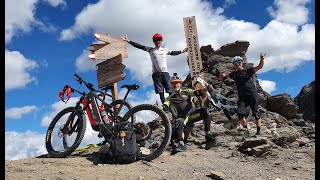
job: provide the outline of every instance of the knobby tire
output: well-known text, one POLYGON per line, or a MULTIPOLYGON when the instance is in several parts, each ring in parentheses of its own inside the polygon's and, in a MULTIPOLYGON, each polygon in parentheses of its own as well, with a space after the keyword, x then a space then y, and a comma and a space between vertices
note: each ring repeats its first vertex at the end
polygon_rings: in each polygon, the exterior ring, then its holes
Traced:
POLYGON ((158 114, 162 121, 162 125, 163 125, 165 129, 164 134, 164 138, 160 145, 155 151, 148 155, 143 155, 138 157, 138 159, 146 161, 150 161, 157 158, 158 157, 162 154, 165 148, 166 147, 167 147, 170 141, 169 140, 171 137, 172 130, 171 128, 171 124, 166 114, 160 109, 157 106, 149 104, 142 104, 132 108, 124 117, 124 120, 127 121, 131 116, 140 111, 149 110, 154 112, 158 114))
POLYGON ((80 144, 84 136, 86 129, 86 120, 85 116, 83 112, 78 110, 76 111, 75 107, 69 107, 62 110, 56 115, 51 123, 48 128, 46 135, 46 143, 45 141, 47 151, 51 157, 64 157, 68 156, 76 150, 76 149, 80 144), (56 151, 52 146, 52 130, 56 127, 54 126, 58 126, 57 123, 64 115, 70 113, 74 112, 76 113, 74 116, 73 120, 77 122, 76 132, 78 133, 74 143, 70 146, 70 147, 66 145, 65 138, 65 136, 60 140, 64 142, 62 142, 65 149, 64 151, 56 151))

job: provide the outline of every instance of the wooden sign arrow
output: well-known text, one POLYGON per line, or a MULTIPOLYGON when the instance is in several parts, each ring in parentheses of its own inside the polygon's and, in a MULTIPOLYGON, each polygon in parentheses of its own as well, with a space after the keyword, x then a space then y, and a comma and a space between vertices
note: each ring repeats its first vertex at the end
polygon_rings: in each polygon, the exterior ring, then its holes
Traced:
POLYGON ((109 84, 112 84, 118 82, 122 80, 126 77, 126 73, 124 72, 122 72, 122 73, 116 76, 114 76, 110 78, 104 78, 98 79, 98 86, 99 88, 103 88, 105 86, 109 84))
POLYGON ((101 65, 100 66, 96 66, 96 70, 100 69, 99 71, 101 70, 110 71, 121 68, 124 66, 124 67, 126 66, 121 63, 120 64, 116 63, 118 64, 109 64, 111 65, 107 64, 101 65))
POLYGON ((117 65, 122 64, 122 55, 120 54, 110 59, 108 59, 96 65, 96 68, 104 68, 108 66, 117 65))
POLYGON ((93 44, 88 48, 91 52, 91 53, 88 57, 93 60, 103 60, 112 58, 120 54, 122 55, 122 58, 127 58, 128 56, 128 50, 125 43, 121 42, 115 42, 117 43, 107 44, 93 44))
POLYGON ((123 42, 123 40, 119 38, 115 38, 111 36, 108 34, 103 34, 99 32, 96 32, 94 35, 94 36, 97 40, 102 41, 108 43, 123 42))
POLYGON ((121 74, 121 73, 125 68, 127 66, 123 65, 118 65, 120 66, 114 66, 110 67, 112 68, 111 70, 109 67, 104 69, 98 69, 98 79, 103 78, 107 78, 121 74))

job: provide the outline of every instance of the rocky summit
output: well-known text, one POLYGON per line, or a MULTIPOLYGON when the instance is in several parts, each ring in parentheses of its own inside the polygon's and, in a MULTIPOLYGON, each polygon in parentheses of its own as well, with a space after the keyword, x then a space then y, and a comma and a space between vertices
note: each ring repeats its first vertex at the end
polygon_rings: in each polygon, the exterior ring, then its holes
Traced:
MULTIPOLYGON (((254 136, 256 129, 254 119, 248 114, 248 123, 249 131, 246 135, 235 115, 229 120, 220 109, 214 109, 210 110, 212 119, 211 128, 216 138, 216 144, 208 150, 205 149, 204 127, 202 121, 197 122, 192 130, 187 143, 187 152, 174 153, 169 145, 162 155, 151 162, 139 161, 125 165, 119 165, 103 164, 101 160, 105 152, 105 146, 74 152, 71 156, 64 158, 49 158, 45 155, 38 157, 12 161, 5 161, 5 179, 89 179, 223 179, 227 180, 248 179, 263 180, 267 179, 278 180, 286 180, 315 179, 315 85, 314 81, 302 88, 298 96, 293 99, 287 94, 282 94, 271 96, 261 88, 256 75, 254 79, 261 101, 260 108, 262 123, 260 136, 254 136)), ((224 45, 216 51, 209 45, 200 47, 204 70, 205 80, 216 88, 221 88, 221 93, 235 92, 229 97, 237 102, 237 93, 234 81, 230 78, 221 83, 217 78, 220 73, 232 71, 232 57, 241 56, 244 60, 246 66, 253 66, 247 62, 246 53, 250 43, 246 41, 238 41, 224 45)), ((183 81, 183 86, 191 87, 190 75, 183 81)), ((171 117, 170 113, 166 114, 171 117)))

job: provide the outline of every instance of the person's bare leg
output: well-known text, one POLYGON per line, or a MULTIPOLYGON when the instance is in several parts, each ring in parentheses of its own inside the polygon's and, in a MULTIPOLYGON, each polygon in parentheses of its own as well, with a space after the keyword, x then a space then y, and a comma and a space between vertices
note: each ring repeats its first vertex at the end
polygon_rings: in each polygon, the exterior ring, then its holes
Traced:
POLYGON ((191 132, 191 128, 187 127, 184 129, 184 135, 183 136, 185 144, 186 143, 190 133, 191 132))
POLYGON ((256 135, 259 135, 260 133, 261 122, 261 118, 257 119, 256 120, 256 124, 257 130, 256 135))
POLYGON ((244 117, 241 119, 240 120, 241 125, 245 128, 247 128, 247 123, 245 117, 244 117))

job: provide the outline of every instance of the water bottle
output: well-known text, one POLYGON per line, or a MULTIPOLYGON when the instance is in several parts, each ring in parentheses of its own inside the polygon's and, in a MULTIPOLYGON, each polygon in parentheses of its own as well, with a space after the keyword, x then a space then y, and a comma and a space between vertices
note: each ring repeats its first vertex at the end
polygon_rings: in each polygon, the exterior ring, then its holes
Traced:
POLYGON ((98 115, 96 110, 94 109, 96 108, 91 108, 91 110, 92 118, 96 121, 98 121, 98 115))
POLYGON ((103 120, 105 124, 109 124, 110 123, 107 112, 104 108, 101 113, 102 117, 103 120))
POLYGON ((98 131, 99 131, 99 124, 96 122, 100 122, 100 121, 97 110, 92 106, 91 111, 92 119, 94 120, 90 121, 90 122, 93 130, 98 131))

